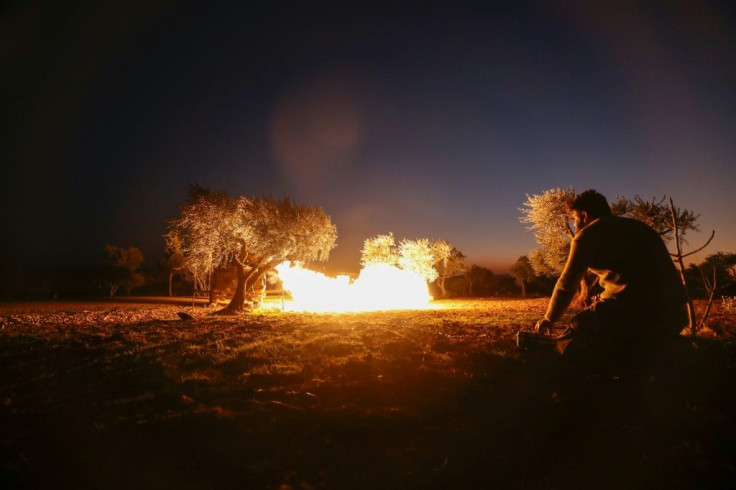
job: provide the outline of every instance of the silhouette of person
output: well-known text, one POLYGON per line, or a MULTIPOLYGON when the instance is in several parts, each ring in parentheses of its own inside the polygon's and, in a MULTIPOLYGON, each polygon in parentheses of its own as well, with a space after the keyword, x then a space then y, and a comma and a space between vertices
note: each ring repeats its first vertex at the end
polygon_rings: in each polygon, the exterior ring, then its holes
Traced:
POLYGON ((613 215, 605 196, 592 189, 580 193, 569 206, 576 230, 565 267, 556 284, 545 315, 534 327, 537 332, 548 330, 560 319, 572 301, 581 280, 588 270, 596 275, 603 290, 599 301, 574 316, 570 325, 555 343, 555 349, 566 357, 588 356, 606 353, 621 353, 638 349, 648 350, 667 337, 674 337, 687 325, 686 294, 678 272, 662 239, 656 231, 641 221, 613 215))

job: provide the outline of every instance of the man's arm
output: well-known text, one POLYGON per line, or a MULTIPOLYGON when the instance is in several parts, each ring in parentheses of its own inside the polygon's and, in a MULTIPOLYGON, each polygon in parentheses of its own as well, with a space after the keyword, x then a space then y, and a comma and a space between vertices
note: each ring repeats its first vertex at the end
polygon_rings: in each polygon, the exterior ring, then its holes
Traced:
POLYGON ((588 268, 589 262, 588 253, 585 246, 581 246, 579 240, 575 239, 572 242, 570 251, 567 262, 559 279, 556 284, 544 318, 537 323, 536 330, 543 330, 551 327, 553 323, 559 320, 571 302, 577 290, 577 286, 588 268))

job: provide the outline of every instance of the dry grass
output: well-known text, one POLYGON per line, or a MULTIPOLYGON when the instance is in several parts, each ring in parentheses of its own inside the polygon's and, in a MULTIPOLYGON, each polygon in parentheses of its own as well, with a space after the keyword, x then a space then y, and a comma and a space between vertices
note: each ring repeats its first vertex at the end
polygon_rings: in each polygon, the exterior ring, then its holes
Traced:
POLYGON ((453 301, 437 302, 431 310, 341 314, 298 314, 271 310, 235 318, 212 317, 204 307, 104 303, 0 305, 0 455, 3 463, 2 486, 70 488, 433 488, 481 487, 552 488, 565 485, 595 487, 647 486, 651 482, 719 483, 735 476, 731 453, 736 443, 732 388, 734 380, 733 312, 715 311, 711 325, 714 338, 691 342, 667 372, 590 372, 519 352, 513 339, 517 330, 542 316, 546 299, 453 301), (187 312, 195 319, 182 321, 176 313, 187 312))

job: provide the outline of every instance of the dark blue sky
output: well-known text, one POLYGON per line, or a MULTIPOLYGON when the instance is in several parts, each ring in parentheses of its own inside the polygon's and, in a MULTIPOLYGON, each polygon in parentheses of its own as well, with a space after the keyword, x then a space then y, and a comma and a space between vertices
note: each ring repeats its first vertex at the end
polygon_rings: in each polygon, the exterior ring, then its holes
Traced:
POLYGON ((715 228, 716 240, 699 258, 719 250, 736 252, 736 137, 736 20, 725 2, 598 2, 499 2, 267 2, 256 8, 248 2, 75 2, 15 2, 3 9, 0 33, 0 74, 3 84, 3 259, 28 263, 88 263, 102 260, 105 243, 141 247, 150 264, 162 254, 166 220, 174 215, 191 182, 236 195, 284 197, 324 208, 338 226, 338 242, 329 268, 356 270, 363 239, 389 231, 399 238, 439 238, 451 241, 474 262, 501 271, 536 244, 517 218, 527 195, 555 187, 595 188, 607 195, 673 196, 679 205, 698 212, 704 233, 690 237, 695 246, 715 228))

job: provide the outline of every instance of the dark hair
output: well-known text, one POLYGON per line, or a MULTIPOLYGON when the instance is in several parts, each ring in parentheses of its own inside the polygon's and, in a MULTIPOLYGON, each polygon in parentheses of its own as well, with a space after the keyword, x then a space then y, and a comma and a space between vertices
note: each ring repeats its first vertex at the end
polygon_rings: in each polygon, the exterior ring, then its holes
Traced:
POLYGON ((581 193, 575 197, 569 206, 570 211, 587 212, 592 219, 604 216, 607 216, 611 214, 611 210, 607 200, 603 195, 592 189, 590 189, 581 193))

